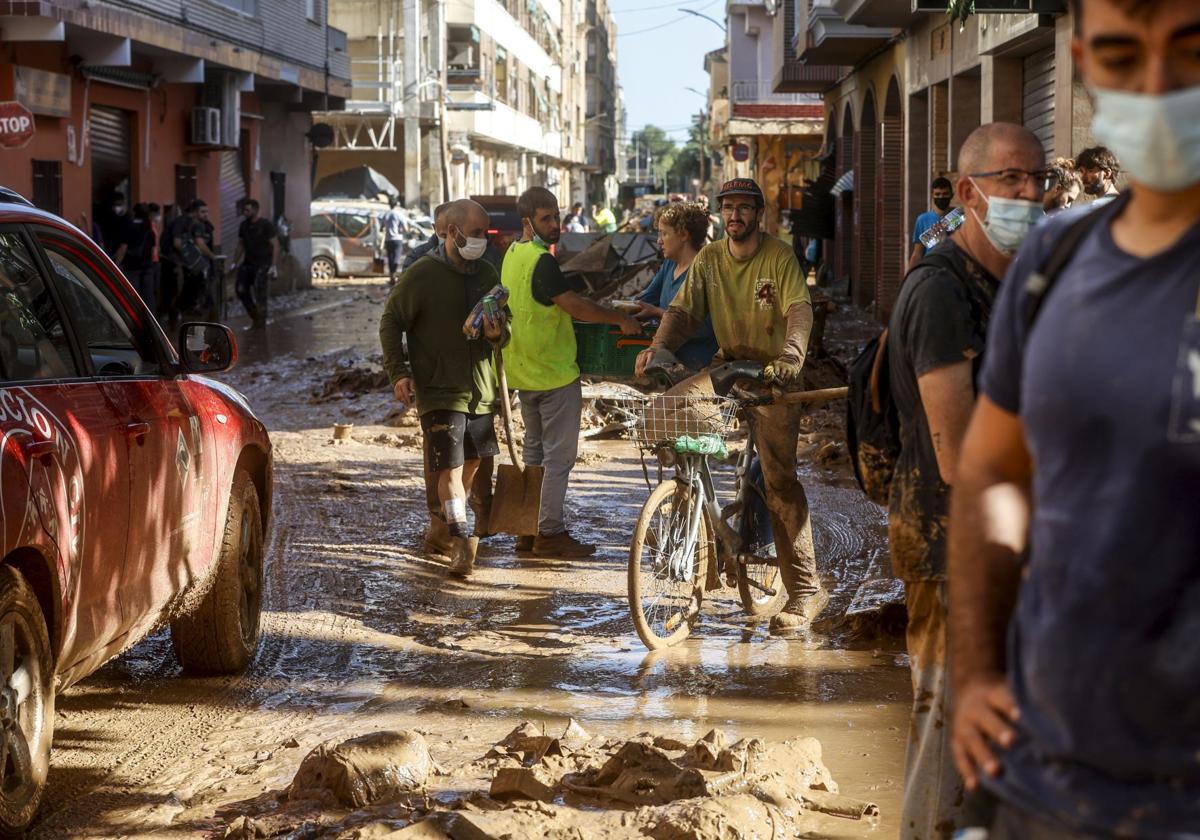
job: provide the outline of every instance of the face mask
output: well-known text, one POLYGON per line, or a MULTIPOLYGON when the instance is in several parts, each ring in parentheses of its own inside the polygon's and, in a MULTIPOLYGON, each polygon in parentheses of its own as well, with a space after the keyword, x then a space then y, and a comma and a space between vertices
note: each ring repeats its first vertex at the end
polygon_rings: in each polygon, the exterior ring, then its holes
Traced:
POLYGON ((474 238, 459 235, 454 239, 460 256, 465 260, 470 261, 474 261, 480 259, 486 250, 488 241, 485 237, 474 238), (458 242, 461 237, 464 241, 462 243, 458 242))
MULTIPOLYGON (((1004 198, 997 196, 988 196, 980 191, 989 202, 986 217, 980 224, 990 243, 1004 256, 1012 256, 1031 230, 1045 214, 1041 203, 1025 200, 1004 198)), ((972 208, 972 213, 978 222, 978 216, 972 208)), ((979 185, 972 180, 978 190, 979 185)))
POLYGON ((550 245, 538 234, 534 233, 532 237, 532 242, 536 244, 539 247, 548 250, 550 245))
POLYGON ((114 215, 121 216, 125 214, 125 207, 122 205, 116 205, 112 208, 114 215))
POLYGON ((1168 192, 1179 191, 1200 183, 1200 86, 1160 95, 1147 95, 1100 88, 1092 88, 1095 106, 1092 130, 1097 141, 1109 148, 1134 180, 1152 189, 1168 192))
POLYGON ((936 209, 943 212, 947 211, 951 204, 951 197, 937 197, 933 199, 933 203, 936 209))

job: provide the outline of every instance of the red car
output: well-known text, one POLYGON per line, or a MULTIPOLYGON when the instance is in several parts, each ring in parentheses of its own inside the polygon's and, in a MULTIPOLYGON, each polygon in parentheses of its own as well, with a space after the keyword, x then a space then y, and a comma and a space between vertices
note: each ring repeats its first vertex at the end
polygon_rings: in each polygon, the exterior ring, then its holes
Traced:
POLYGON ((272 491, 272 447, 266 430, 237 391, 203 375, 228 370, 237 359, 233 334, 221 324, 185 323, 180 329, 178 353, 117 267, 79 230, 0 187, 0 835, 18 834, 34 817, 47 776, 56 693, 78 681, 162 623, 169 623, 177 659, 189 673, 233 673, 247 667, 258 646, 264 551, 272 491))

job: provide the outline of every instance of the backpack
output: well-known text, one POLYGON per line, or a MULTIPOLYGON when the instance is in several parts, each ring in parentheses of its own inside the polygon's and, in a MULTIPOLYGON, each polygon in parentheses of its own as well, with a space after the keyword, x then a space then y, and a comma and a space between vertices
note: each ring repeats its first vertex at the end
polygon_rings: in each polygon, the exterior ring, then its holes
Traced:
MULTIPOLYGON (((846 426, 847 447, 856 479, 860 487, 871 501, 887 507, 889 501, 890 487, 901 448, 899 414, 891 393, 887 344, 888 332, 887 328, 868 342, 848 369, 848 396, 846 426)), ((1092 210, 1073 221, 1057 239, 1051 251, 1038 269, 1030 274, 1025 285, 1026 296, 1021 318, 1027 332, 1031 329, 1050 290, 1072 258, 1078 246, 1102 214, 1092 210)), ((954 272, 953 262, 939 253, 927 253, 912 269, 934 265, 954 272)))

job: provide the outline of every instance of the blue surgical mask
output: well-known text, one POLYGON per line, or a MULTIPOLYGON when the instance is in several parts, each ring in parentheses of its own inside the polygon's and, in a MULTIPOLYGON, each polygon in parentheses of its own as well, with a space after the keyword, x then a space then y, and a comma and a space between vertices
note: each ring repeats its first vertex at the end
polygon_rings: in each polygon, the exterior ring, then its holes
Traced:
POLYGON ((1110 149, 1133 180, 1152 189, 1165 192, 1178 192, 1200 183, 1200 85, 1160 95, 1149 95, 1099 88, 1092 89, 1095 107, 1092 130, 1097 141, 1110 149))
MULTIPOLYGON (((988 196, 980 190, 987 200, 988 206, 986 218, 979 222, 990 243, 1004 256, 1011 257, 1017 250, 1030 231, 1045 215, 1042 203, 1026 200, 1005 198, 997 196, 988 196)), ((975 211, 971 209, 972 215, 979 220, 975 211)), ((979 189, 978 185, 972 178, 972 183, 979 189)))
POLYGON ((534 233, 532 237, 532 242, 543 249, 549 250, 549 244, 541 237, 538 234, 534 233))

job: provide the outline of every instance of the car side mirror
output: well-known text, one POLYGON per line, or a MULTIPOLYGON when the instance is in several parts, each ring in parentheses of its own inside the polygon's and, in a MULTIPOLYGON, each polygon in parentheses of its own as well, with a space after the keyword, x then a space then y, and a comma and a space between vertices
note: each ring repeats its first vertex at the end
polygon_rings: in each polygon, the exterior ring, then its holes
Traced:
POLYGON ((233 332, 223 324, 199 322, 188 322, 181 325, 179 336, 179 350, 183 369, 189 373, 219 373, 229 370, 235 365, 237 358, 237 347, 233 332))

